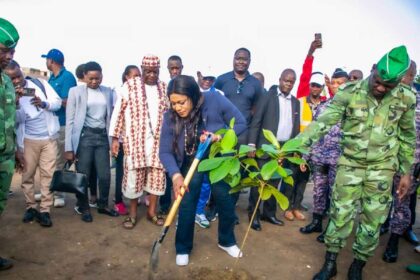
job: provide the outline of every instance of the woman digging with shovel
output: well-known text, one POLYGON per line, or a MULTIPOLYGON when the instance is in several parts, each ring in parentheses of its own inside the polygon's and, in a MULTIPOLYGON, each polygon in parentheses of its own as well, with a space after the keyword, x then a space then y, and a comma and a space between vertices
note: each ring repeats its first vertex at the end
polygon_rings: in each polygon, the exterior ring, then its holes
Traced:
MULTIPOLYGON (((235 131, 237 136, 246 130, 245 120, 237 108, 227 99, 221 95, 201 93, 199 87, 192 76, 179 75, 169 83, 168 92, 171 109, 165 113, 163 122, 159 156, 162 163, 173 182, 173 189, 176 197, 181 194, 180 190, 184 184, 184 179, 189 169, 200 142, 204 141, 207 137, 211 137, 212 142, 220 141, 221 136, 212 134, 220 129, 228 127, 231 119, 235 118, 235 131)), ((179 207, 178 223, 175 242, 176 252, 176 265, 183 266, 188 264, 191 251, 193 247, 193 243, 196 208, 200 193, 204 173, 196 172, 189 183, 188 191, 184 194, 179 207)), ((218 246, 231 256, 237 258, 243 256, 236 244, 234 233, 235 216, 233 203, 229 192, 230 186, 221 180, 210 187, 216 201, 219 215, 218 246)))

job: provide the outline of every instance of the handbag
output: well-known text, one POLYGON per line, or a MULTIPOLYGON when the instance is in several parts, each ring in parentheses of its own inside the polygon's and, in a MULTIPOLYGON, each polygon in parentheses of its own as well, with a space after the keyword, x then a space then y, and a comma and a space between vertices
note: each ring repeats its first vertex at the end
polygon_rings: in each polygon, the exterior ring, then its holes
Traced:
POLYGON ((62 170, 57 170, 54 172, 52 180, 50 186, 50 191, 53 192, 55 191, 60 192, 73 193, 77 194, 86 195, 86 190, 88 182, 86 174, 75 171, 70 170, 71 162, 67 161, 64 166, 62 170))

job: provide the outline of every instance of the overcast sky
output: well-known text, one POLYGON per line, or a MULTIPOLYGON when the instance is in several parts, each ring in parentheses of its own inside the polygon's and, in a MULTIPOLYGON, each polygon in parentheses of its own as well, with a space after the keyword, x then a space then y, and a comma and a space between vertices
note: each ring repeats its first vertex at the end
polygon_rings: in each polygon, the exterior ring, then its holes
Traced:
POLYGON ((361 69, 366 76, 371 66, 393 47, 403 44, 407 46, 410 56, 420 64, 420 1, 400 0, 390 1, 382 0, 358 1, 354 0, 340 1, 333 0, 315 1, 304 0, 284 1, 214 0, 210 1, 162 0, 141 1, 71 0, 0 0, 1 16, 9 20, 18 28, 21 38, 16 50, 15 59, 23 66, 46 70, 45 60, 39 56, 52 48, 59 48, 65 54, 65 65, 72 73, 79 64, 92 60, 96 61, 102 65, 104 76, 103 85, 119 86, 122 72, 127 64, 139 64, 144 55, 150 53, 158 55, 162 60, 161 79, 167 81, 169 77, 166 67, 166 59, 175 53, 183 58, 184 74, 194 75, 198 69, 205 75, 219 75, 232 70, 233 52, 240 47, 247 47, 252 53, 250 72, 260 71, 266 76, 266 87, 278 83, 278 77, 284 68, 293 68, 300 75, 302 64, 315 32, 323 33, 323 48, 315 53, 314 71, 319 70, 330 75, 336 67, 343 67, 348 71, 355 68, 361 69))

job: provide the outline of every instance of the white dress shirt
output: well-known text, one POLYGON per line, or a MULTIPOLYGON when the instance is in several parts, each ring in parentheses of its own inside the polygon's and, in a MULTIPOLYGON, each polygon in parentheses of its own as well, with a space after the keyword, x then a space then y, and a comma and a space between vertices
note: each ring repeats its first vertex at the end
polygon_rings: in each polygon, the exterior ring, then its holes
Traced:
POLYGON ((279 91, 277 95, 278 95, 279 105, 279 121, 277 133, 277 140, 283 142, 289 140, 291 136, 293 127, 292 110, 291 96, 290 92, 287 96, 279 91))

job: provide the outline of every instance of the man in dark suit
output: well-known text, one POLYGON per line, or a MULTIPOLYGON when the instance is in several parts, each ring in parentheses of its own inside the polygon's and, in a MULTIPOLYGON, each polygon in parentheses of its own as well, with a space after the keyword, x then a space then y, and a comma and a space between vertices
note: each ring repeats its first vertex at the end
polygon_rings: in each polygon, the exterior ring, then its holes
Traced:
MULTIPOLYGON (((273 85, 266 95, 262 95, 259 99, 256 105, 256 110, 249 129, 249 145, 259 147, 263 144, 269 144, 262 133, 262 129, 270 130, 274 134, 281 145, 290 139, 299 134, 300 120, 300 105, 298 100, 290 94, 296 80, 296 74, 294 70, 290 69, 285 69, 282 73, 279 80, 279 86, 273 85)), ((261 219, 276 225, 283 225, 284 223, 275 217, 276 209, 276 199, 272 197, 264 203, 263 212, 261 219)), ((259 196, 257 188, 251 188, 249 200, 249 215, 250 219, 255 208, 259 196)), ((255 218, 252 223, 252 228, 257 231, 261 230, 260 217, 260 211, 258 210, 255 218)), ((266 158, 258 160, 260 167, 269 160, 266 158)), ((273 180, 269 183, 276 187, 279 183, 279 180, 273 180)))

